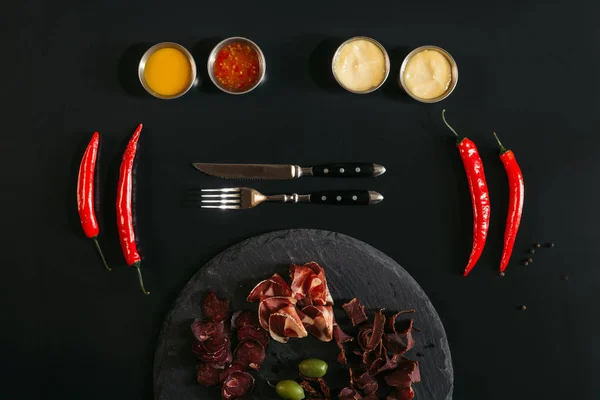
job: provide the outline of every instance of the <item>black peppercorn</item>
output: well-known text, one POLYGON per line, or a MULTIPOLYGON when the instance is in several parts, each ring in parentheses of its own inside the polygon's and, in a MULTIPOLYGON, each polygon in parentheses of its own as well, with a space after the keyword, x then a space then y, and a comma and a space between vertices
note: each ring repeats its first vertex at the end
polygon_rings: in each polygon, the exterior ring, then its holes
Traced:
POLYGON ((499 274, 500 277, 501 275, 501 277, 505 276, 505 274, 502 270, 499 274))
POLYGON ((529 264, 529 262, 528 261, 524 261, 523 264, 524 266, 528 266, 529 264))
POLYGON ((549 248, 553 248, 554 247, 554 243, 552 242, 547 242, 545 245, 545 247, 549 248))
POLYGON ((524 311, 528 308, 524 305, 521 305, 520 308, 523 312, 524 311))
POLYGON ((534 260, 532 258, 528 258, 526 261, 529 263, 532 263, 534 260))
POLYGON ((533 249, 529 249, 529 253, 533 255, 533 253, 534 255, 536 251, 534 250, 536 249, 531 248, 533 249))
POLYGON ((536 243, 535 245, 534 243, 534 247, 539 249, 540 247, 541 249, 541 244, 540 243, 536 243))

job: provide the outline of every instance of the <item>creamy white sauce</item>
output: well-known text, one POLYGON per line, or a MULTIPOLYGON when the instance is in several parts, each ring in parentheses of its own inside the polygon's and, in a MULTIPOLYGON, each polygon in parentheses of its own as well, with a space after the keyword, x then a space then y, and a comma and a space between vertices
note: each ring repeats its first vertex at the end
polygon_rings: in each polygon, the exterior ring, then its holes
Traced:
POLYGON ((341 85, 348 89, 359 92, 367 91, 380 85, 384 80, 386 76, 386 67, 385 56, 382 50, 376 45, 369 40, 357 39, 342 46, 334 63, 334 72, 341 85))
POLYGON ((451 65, 447 58, 441 53, 435 50, 425 50, 416 54, 409 59, 404 72, 404 81, 406 86, 411 93, 416 96, 423 99, 434 99, 444 94, 448 89, 452 78, 451 65))

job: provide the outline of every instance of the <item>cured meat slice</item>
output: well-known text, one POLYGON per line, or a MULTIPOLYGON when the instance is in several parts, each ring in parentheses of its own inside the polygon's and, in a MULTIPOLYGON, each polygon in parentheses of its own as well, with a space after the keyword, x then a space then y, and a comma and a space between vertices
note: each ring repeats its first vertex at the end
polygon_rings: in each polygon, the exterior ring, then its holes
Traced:
POLYGON ((314 388, 310 382, 306 380, 304 380, 300 382, 300 386, 304 389, 305 393, 311 398, 316 397, 320 395, 318 391, 314 388))
POLYGON ((224 322, 220 322, 204 321, 199 319, 195 319, 191 326, 192 331, 196 339, 201 342, 207 340, 211 338, 219 338, 223 336, 227 336, 224 322))
POLYGON ((390 318, 389 323, 389 328, 395 333, 400 334, 404 334, 408 332, 412 327, 412 320, 406 320, 400 321, 400 325, 398 328, 396 321, 397 317, 404 314, 414 313, 416 310, 406 310, 404 311, 400 311, 396 313, 390 318), (407 321, 411 321, 409 326, 407 321))
POLYGON ((323 342, 330 342, 333 338, 333 332, 334 318, 332 306, 307 306, 302 309, 302 312, 312 319, 312 324, 306 322, 304 325, 308 332, 323 342))
POLYGON ((248 372, 235 371, 230 373, 223 383, 222 388, 222 396, 223 400, 233 400, 241 398, 251 392, 254 386, 254 378, 248 372))
POLYGON ((338 324, 334 322, 333 332, 333 336, 336 343, 340 351, 337 357, 337 361, 342 365, 347 364, 347 359, 345 353, 345 349, 343 344, 354 340, 354 338, 347 334, 340 328, 338 324))
POLYGON ((359 400, 363 398, 357 391, 350 387, 346 387, 341 390, 341 391, 338 396, 340 400, 359 400))
POLYGON ((414 391, 411 386, 407 388, 399 389, 393 391, 387 398, 387 400, 410 400, 414 398, 414 391))
POLYGON ((310 262, 304 265, 311 269, 315 273, 317 277, 321 282, 322 288, 318 288, 316 287, 310 291, 309 296, 315 304, 320 305, 333 305, 334 302, 328 287, 324 269, 320 265, 315 262, 310 262))
POLYGON ((240 329, 248 325, 255 328, 261 328, 256 313, 251 311, 246 310, 244 311, 238 311, 233 314, 232 319, 232 329, 240 329))
POLYGON ((359 331, 358 338, 358 342, 361 348, 366 352, 370 352, 374 350, 381 342, 383 336, 385 323, 385 317, 382 311, 376 311, 373 325, 362 325, 359 331))
POLYGON ((275 296, 263 299, 260 303, 258 312, 259 316, 259 322, 261 327, 265 330, 269 331, 269 319, 270 315, 276 312, 285 307, 296 304, 296 300, 292 297, 275 296))
POLYGON ((269 331, 273 339, 281 343, 286 343, 290 337, 301 338, 306 337, 308 334, 302 323, 294 305, 289 305, 272 314, 269 318, 269 331))
POLYGON ((350 301, 342 305, 342 307, 350 319, 353 326, 356 326, 368 320, 368 318, 364 310, 364 306, 355 298, 350 301))
POLYGON ((242 364, 236 363, 232 363, 224 369, 222 370, 217 370, 219 374, 219 383, 223 383, 229 375, 231 373, 237 371, 244 371, 244 367, 242 364))
POLYGON ((292 282, 290 286, 292 291, 292 296, 299 301, 307 296, 313 287, 320 285, 322 287, 321 281, 317 277, 313 270, 310 267, 293 264, 290 267, 290 278, 292 282))
POLYGON ((374 394, 378 389, 378 384, 376 379, 372 376, 366 372, 360 375, 355 381, 357 388, 361 390, 366 394, 374 394))
POLYGON ((230 303, 229 299, 221 298, 218 297, 214 291, 210 291, 205 298, 201 306, 204 317, 209 320, 218 322, 227 320, 230 314, 229 307, 230 303))
POLYGON ((205 363, 201 361, 197 361, 196 367, 197 371, 197 382, 202 385, 206 387, 216 386, 220 383, 219 378, 219 370, 212 367, 205 363))
POLYGON ((256 328, 250 325, 246 325, 238 329, 237 334, 238 339, 240 342, 248 339, 252 339, 258 342, 265 348, 266 348, 270 339, 268 332, 260 328, 256 328))
POLYGON ((266 297, 281 296, 292 296, 292 291, 289 286, 281 276, 275 273, 271 278, 262 281, 257 284, 252 290, 248 296, 247 299, 248 302, 256 302, 266 297))
MULTIPOLYGON (((390 352, 396 356, 401 356, 414 347, 415 341, 412 336, 413 320, 405 320, 400 322, 390 323, 394 333, 386 333, 383 338, 385 346, 387 347, 390 352)), ((394 315, 391 320, 395 320, 396 315, 394 315)))
POLYGON ((234 355, 234 361, 242 365, 242 366, 251 368, 257 370, 259 369, 265 358, 265 348, 258 342, 252 339, 247 339, 240 342, 236 348, 234 355))

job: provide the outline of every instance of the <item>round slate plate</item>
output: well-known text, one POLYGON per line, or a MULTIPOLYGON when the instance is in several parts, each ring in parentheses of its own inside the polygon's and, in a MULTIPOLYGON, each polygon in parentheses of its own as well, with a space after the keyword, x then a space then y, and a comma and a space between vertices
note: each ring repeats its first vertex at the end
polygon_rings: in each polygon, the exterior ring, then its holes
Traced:
MULTIPOLYGON (((213 259, 195 274, 182 291, 165 321, 159 340, 154 362, 154 398, 161 400, 217 400, 221 398, 219 388, 204 388, 196 383, 194 357, 191 351, 192 337, 190 326, 194 318, 201 317, 200 303, 209 289, 215 290, 220 296, 231 298, 233 310, 246 309, 256 310, 258 305, 245 302, 245 298, 255 284, 277 272, 285 278, 290 263, 302 264, 314 260, 325 268, 329 287, 336 304, 335 309, 336 319, 347 332, 354 333, 348 326, 348 319, 340 308, 344 301, 356 297, 370 310, 384 308, 390 312, 406 309, 416 309, 415 324, 421 331, 414 334, 417 345, 405 356, 420 362, 422 381, 414 386, 416 400, 448 400, 452 399, 453 373, 450 351, 442 322, 423 290, 407 272, 388 256, 363 242, 341 234, 318 230, 285 230, 253 237, 228 249, 213 259)), ((293 340, 284 345, 271 340, 267 350, 267 358, 260 371, 254 373, 257 385, 248 399, 279 399, 265 380, 296 379, 298 362, 309 357, 324 358, 331 365, 326 379, 332 390, 333 398, 337 398, 340 389, 349 383, 347 371, 335 362, 338 351, 334 342, 324 343, 313 337, 293 340)), ((384 393, 380 391, 380 397, 385 398, 384 393)))

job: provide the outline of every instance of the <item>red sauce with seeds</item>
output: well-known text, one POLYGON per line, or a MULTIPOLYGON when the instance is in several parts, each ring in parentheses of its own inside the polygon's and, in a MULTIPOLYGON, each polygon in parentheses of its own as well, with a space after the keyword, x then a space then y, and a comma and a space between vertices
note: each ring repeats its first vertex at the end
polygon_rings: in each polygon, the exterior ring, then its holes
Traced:
POLYGON ((224 88, 231 91, 244 91, 249 89, 255 85, 260 77, 260 63, 258 53, 254 48, 247 44, 239 42, 234 42, 223 47, 217 54, 213 68, 215 77, 224 88))

